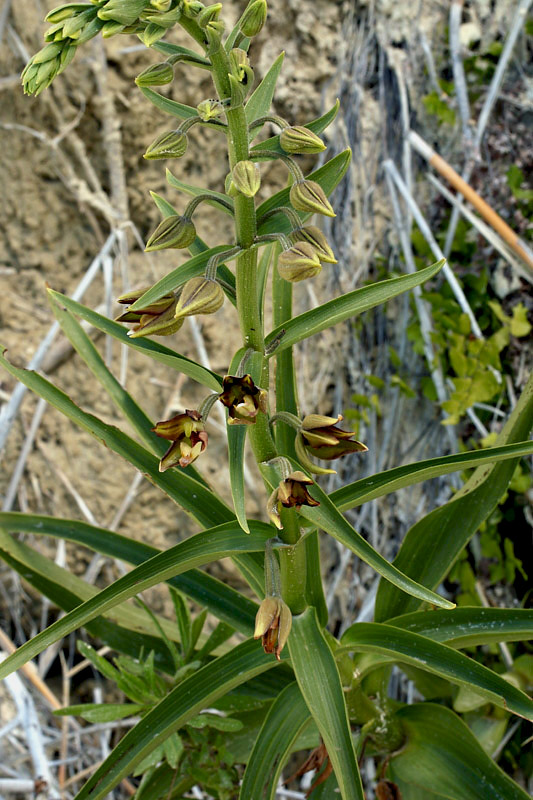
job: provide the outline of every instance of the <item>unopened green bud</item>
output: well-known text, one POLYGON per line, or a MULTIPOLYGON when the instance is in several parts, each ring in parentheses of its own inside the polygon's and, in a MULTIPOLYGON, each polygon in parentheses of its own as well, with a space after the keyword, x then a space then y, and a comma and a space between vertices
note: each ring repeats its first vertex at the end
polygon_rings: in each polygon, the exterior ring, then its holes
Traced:
POLYGON ((316 226, 311 225, 302 227, 292 233, 290 238, 293 242, 302 241, 308 242, 315 250, 321 262, 328 263, 337 263, 335 256, 323 232, 316 226))
POLYGON ((280 136, 280 146, 285 152, 295 154, 314 154, 324 151, 326 147, 322 140, 308 128, 301 126, 290 126, 282 130, 280 136))
POLYGON ((335 217, 336 215, 323 190, 319 184, 310 180, 298 181, 291 186, 290 193, 290 201, 292 205, 296 210, 314 213, 319 213, 331 217, 335 217))
POLYGON ((247 37, 252 37, 258 34, 261 30, 266 20, 267 12, 267 5, 266 0, 256 0, 250 4, 244 13, 240 22, 240 31, 247 37))
POLYGON ((240 193, 249 198, 253 198, 257 193, 261 184, 261 176, 259 168, 257 164, 248 160, 244 160, 237 163, 233 169, 232 174, 232 180, 235 187, 240 193))
POLYGON ((171 6, 172 0, 150 0, 150 6, 152 7, 157 11, 164 13, 169 10, 171 6))
POLYGON ((136 84, 140 87, 160 86, 171 83, 174 75, 172 66, 167 62, 163 62, 157 64, 151 65, 138 75, 135 80, 136 84))
POLYGON ((51 84, 54 78, 63 71, 74 56, 76 51, 76 45, 70 43, 68 39, 58 42, 50 42, 35 55, 26 66, 21 75, 25 93, 37 95, 51 84))
POLYGON ((145 13, 143 17, 147 22, 154 23, 167 29, 174 26, 180 19, 182 15, 182 9, 179 5, 172 9, 171 9, 165 13, 145 13))
POLYGON ((178 300, 175 312, 176 319, 180 319, 186 316, 190 316, 198 314, 208 314, 215 313, 222 305, 224 301, 224 293, 221 287, 216 281, 201 276, 189 279, 185 284, 178 300))
POLYGON ((188 18, 193 18, 197 17, 199 13, 203 10, 204 4, 198 0, 183 0, 183 12, 188 18))
POLYGON ((179 130, 162 133, 148 148, 143 157, 148 160, 172 158, 179 158, 183 156, 186 151, 188 143, 187 136, 179 130))
POLYGON ((98 17, 105 21, 111 20, 126 25, 131 25, 138 20, 139 16, 146 5, 146 0, 108 0, 102 9, 98 9, 98 17))
POLYGON ((81 45, 85 43, 96 36, 101 31, 104 26, 104 24, 99 18, 95 16, 90 22, 86 23, 79 36, 76 42, 77 45, 81 45))
POLYGON ((69 3, 57 7, 50 11, 45 18, 46 21, 52 23, 52 24, 60 22, 70 18, 78 12, 82 12, 88 9, 87 3, 69 3))
POLYGON ((222 3, 217 3, 208 6, 203 9, 199 14, 197 18, 197 23, 201 28, 205 28, 210 22, 218 21, 222 7, 222 3))
POLYGON ((104 39, 110 38, 121 33, 125 30, 126 26, 119 22, 111 20, 104 23, 101 31, 104 39))
POLYGON ((216 99, 207 99, 198 104, 197 109, 198 114, 203 121, 209 121, 219 116, 224 113, 224 107, 220 101, 216 99))
POLYGON ((86 13, 80 13, 65 21, 62 32, 64 38, 77 39, 81 36, 81 31, 94 14, 94 9, 90 9, 89 15, 86 13))
POLYGON ((318 256, 314 248, 307 242, 299 241, 294 245, 280 254, 278 260, 278 273, 284 279, 291 282, 298 282, 315 276, 320 273, 322 267, 318 256))
POLYGON ((196 238, 196 231, 193 221, 187 218, 179 215, 171 215, 162 221, 148 240, 145 250, 147 252, 173 248, 176 249, 181 249, 189 247, 196 238))
POLYGON ((138 32, 138 37, 146 47, 150 47, 162 38, 167 33, 167 28, 154 23, 149 23, 144 30, 138 32))

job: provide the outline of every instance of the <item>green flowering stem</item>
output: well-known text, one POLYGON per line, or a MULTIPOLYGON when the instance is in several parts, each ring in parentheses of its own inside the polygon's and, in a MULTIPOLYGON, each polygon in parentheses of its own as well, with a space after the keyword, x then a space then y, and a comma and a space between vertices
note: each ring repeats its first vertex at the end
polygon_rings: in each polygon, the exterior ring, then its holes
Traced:
POLYGON ((297 514, 291 510, 282 510, 281 516, 285 528, 279 534, 284 534, 283 538, 285 542, 290 532, 295 544, 280 546, 278 550, 280 559, 281 584, 283 588, 283 600, 287 603, 293 614, 299 614, 303 612, 307 605, 305 597, 306 579, 306 558, 305 543, 300 537, 297 514), (288 524, 290 516, 294 522, 292 527, 297 529, 291 531, 288 524), (295 533, 298 538, 294 539, 295 533))

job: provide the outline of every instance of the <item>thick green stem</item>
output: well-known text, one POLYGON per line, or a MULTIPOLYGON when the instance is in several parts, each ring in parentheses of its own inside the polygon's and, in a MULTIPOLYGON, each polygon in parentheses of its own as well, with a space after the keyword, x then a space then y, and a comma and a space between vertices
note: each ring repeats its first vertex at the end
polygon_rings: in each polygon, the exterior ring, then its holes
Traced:
MULTIPOLYGON (((305 609, 307 604, 305 598, 306 574, 306 559, 304 542, 301 540, 293 546, 279 548, 282 592, 284 601, 287 603, 293 614, 301 614, 305 609)), ((294 512, 292 516, 296 519, 294 512)))

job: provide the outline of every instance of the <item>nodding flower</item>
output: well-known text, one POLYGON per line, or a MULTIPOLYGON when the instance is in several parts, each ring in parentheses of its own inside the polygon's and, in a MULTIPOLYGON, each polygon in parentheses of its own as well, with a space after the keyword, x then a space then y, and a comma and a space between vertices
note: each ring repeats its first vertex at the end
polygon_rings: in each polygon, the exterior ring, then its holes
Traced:
POLYGON ((289 608, 279 596, 267 596, 260 605, 256 617, 254 639, 262 638, 262 645, 265 653, 274 653, 278 662, 283 648, 287 641, 292 625, 292 615, 289 608))
POLYGON ((208 435, 205 429, 202 417, 197 410, 186 410, 185 412, 177 415, 168 420, 158 422, 152 430, 158 436, 173 442, 160 461, 159 470, 161 472, 178 465, 182 467, 186 467, 197 459, 200 454, 206 449, 208 441, 208 435))
POLYGON ((248 425, 255 424, 258 413, 267 411, 267 392, 254 384, 251 375, 246 374, 241 377, 228 375, 223 378, 223 390, 220 396, 220 400, 228 409, 228 424, 244 424, 248 425))
POLYGON ((279 530, 283 528, 280 516, 280 505, 286 508, 293 508, 298 512, 304 504, 311 507, 321 505, 310 494, 306 487, 315 483, 310 479, 301 471, 294 471, 281 481, 278 486, 271 495, 267 503, 267 512, 270 519, 279 530))

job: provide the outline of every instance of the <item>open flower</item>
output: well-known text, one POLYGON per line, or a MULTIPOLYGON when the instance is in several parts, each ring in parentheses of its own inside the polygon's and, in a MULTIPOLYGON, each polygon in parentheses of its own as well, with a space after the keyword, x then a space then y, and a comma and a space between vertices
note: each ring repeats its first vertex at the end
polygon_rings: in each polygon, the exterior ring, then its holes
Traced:
POLYGON ((228 375, 223 378, 223 390, 220 396, 221 402, 228 408, 229 424, 255 424, 258 411, 267 412, 267 392, 254 384, 251 375, 247 374, 241 377, 228 375))
POLYGON ((311 496, 307 488, 308 485, 315 483, 310 479, 301 471, 294 471, 287 476, 278 486, 271 495, 267 503, 267 512, 270 519, 279 530, 283 528, 280 516, 280 505, 286 508, 293 508, 298 512, 303 505, 311 506, 317 506, 321 504, 311 496))
POLYGON ((199 457, 198 456, 207 448, 208 436, 201 416, 197 410, 187 410, 183 413, 175 416, 168 420, 158 422, 152 430, 160 437, 172 441, 171 445, 160 461, 159 470, 161 472, 178 465, 185 468, 199 457))
POLYGON ((267 596, 260 605, 256 617, 254 639, 262 638, 263 651, 268 654, 275 653, 276 659, 280 661, 280 654, 288 638, 292 624, 292 616, 289 608, 279 596, 267 596))
POLYGON ((340 414, 337 418, 314 414, 305 416, 296 438, 295 445, 298 458, 312 472, 334 472, 334 470, 325 470, 313 464, 309 459, 309 455, 315 458, 327 460, 332 460, 354 452, 363 452, 368 450, 365 444, 351 438, 356 434, 351 431, 344 431, 336 425, 343 419, 340 414))

